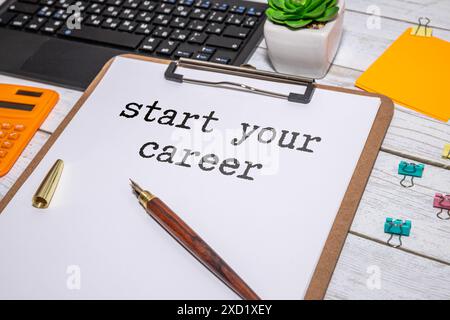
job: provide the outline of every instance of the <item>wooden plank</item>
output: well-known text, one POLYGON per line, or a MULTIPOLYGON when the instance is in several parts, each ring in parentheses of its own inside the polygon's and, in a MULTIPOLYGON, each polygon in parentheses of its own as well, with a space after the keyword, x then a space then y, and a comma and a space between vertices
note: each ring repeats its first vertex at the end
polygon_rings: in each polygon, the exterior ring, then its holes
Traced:
MULTIPOLYGON (((17 179, 22 173, 26 168, 50 136, 49 134, 44 132, 38 131, 31 140, 27 147, 24 150, 22 154, 16 162, 11 170, 4 176, 0 178, 0 200, 6 194, 17 179)), ((30 205, 31 203, 31 195, 30 197, 30 205)))
POLYGON ((363 13, 368 13, 373 14, 375 9, 381 16, 406 21, 412 23, 417 23, 419 17, 427 17, 431 19, 430 26, 450 30, 450 21, 449 17, 450 7, 450 1, 446 0, 374 0, 369 2, 366 0, 346 0, 347 9, 357 11, 363 13))
MULTIPOLYGON (((391 152, 398 152, 410 155, 425 160, 432 161, 443 166, 450 165, 448 160, 441 158, 441 154, 444 144, 450 142, 450 124, 436 120, 406 108, 396 105, 394 117, 382 147, 391 152)), ((336 65, 332 65, 326 77, 317 81, 318 83, 351 88, 354 88, 354 82, 359 77, 362 72, 357 70, 351 69, 336 65)), ((261 47, 256 50, 249 63, 260 69, 272 71, 266 49, 261 47)))
POLYGON ((22 85, 32 86, 44 88, 49 89, 56 91, 59 95, 59 100, 58 102, 42 125, 41 130, 51 133, 53 132, 65 117, 82 94, 82 92, 65 88, 42 83, 9 76, 0 74, 0 83, 4 83, 22 85))
POLYGON ((432 261, 379 244, 353 235, 349 235, 327 291, 325 299, 365 299, 369 300, 382 299, 394 300, 399 299, 450 299, 450 266, 432 261), (377 279, 377 273, 379 277, 379 283, 377 279))
POLYGON ((450 241, 450 220, 445 221, 436 218, 437 209, 433 208, 433 200, 435 193, 450 193, 450 171, 433 166, 425 165, 423 177, 415 179, 415 186, 411 188, 403 188, 399 183, 402 177, 397 173, 399 161, 408 159, 398 157, 384 152, 380 152, 368 183, 362 198, 352 226, 351 231, 369 238, 385 242, 388 238, 383 229, 385 218, 388 217, 412 220, 411 236, 403 238, 403 249, 450 264, 450 250, 448 250, 450 241))
MULTIPOLYGON (((358 70, 366 70, 389 46, 397 38, 409 27, 411 27, 411 23, 383 18, 380 18, 380 29, 367 27, 371 25, 368 15, 350 11, 346 11, 344 19, 344 31, 340 47, 333 64, 358 70)), ((450 31, 444 30, 435 30, 433 35, 445 40, 450 41, 450 31)))

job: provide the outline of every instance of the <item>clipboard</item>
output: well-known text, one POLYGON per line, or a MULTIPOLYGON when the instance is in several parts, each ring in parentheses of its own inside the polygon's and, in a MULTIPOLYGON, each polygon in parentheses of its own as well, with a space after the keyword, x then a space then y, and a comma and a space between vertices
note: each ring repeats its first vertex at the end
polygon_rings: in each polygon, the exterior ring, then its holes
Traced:
MULTIPOLYGON (((323 299, 330 281, 358 206, 377 156, 393 115, 394 106, 391 100, 384 96, 359 91, 316 84, 313 80, 244 68, 234 67, 226 67, 209 63, 199 63, 188 60, 182 60, 175 62, 128 54, 123 57, 168 65, 166 72, 166 79, 178 82, 196 80, 202 82, 201 80, 184 78, 175 70, 179 65, 222 73, 238 74, 244 76, 289 83, 300 84, 307 87, 304 94, 298 94, 280 95, 275 92, 256 92, 255 88, 239 84, 241 90, 287 99, 299 103, 307 103, 314 98, 314 90, 317 88, 350 94, 376 97, 380 98, 380 105, 364 147, 341 204, 326 241, 305 295, 305 299, 323 299)), ((0 214, 44 157, 52 146, 68 125, 100 82, 113 62, 114 58, 108 61, 76 104, 15 183, 0 203, 0 214)), ((210 83, 197 83, 205 85, 215 85, 210 83)), ((236 84, 230 86, 235 89, 236 84)))

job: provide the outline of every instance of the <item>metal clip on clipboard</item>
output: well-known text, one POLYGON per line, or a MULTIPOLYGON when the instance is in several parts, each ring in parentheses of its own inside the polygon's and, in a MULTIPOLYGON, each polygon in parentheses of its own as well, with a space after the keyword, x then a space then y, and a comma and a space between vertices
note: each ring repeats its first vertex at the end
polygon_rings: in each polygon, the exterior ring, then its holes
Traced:
POLYGON ((183 58, 181 58, 177 61, 171 62, 165 72, 165 78, 170 81, 191 83, 196 84, 215 87, 238 90, 258 94, 285 99, 292 102, 307 104, 310 102, 315 90, 315 80, 301 77, 247 68, 219 64, 183 58), (218 81, 218 82, 187 78, 183 75, 175 72, 178 67, 182 67, 206 71, 217 72, 236 76, 240 76, 269 81, 275 81, 288 84, 301 85, 306 87, 304 94, 294 93, 284 94, 256 88, 242 83, 227 81, 218 81))

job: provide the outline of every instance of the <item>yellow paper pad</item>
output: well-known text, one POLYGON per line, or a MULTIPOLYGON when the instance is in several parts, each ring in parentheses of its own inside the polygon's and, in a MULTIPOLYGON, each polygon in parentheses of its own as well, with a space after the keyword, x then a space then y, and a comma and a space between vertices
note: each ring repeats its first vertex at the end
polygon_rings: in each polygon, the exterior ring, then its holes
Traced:
POLYGON ((445 144, 442 154, 442 157, 446 159, 450 159, 450 143, 446 143, 448 144, 445 144))
POLYGON ((356 82, 356 86, 368 91, 386 95, 399 104, 443 121, 448 121, 450 117, 450 43, 435 37, 423 37, 411 35, 411 29, 408 29, 386 50, 382 56, 371 65, 367 71, 362 74, 356 82))

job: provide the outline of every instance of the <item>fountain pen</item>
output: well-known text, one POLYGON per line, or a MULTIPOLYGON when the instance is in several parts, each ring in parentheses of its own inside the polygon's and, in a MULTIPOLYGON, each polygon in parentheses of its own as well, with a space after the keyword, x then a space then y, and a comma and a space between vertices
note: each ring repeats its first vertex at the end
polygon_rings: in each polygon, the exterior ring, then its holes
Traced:
POLYGON ((248 300, 261 300, 258 296, 239 276, 209 245, 160 199, 148 191, 144 190, 130 178, 131 186, 139 201, 149 215, 157 222, 176 240, 210 271, 238 295, 243 299, 248 300))

